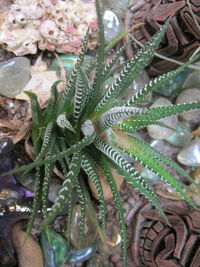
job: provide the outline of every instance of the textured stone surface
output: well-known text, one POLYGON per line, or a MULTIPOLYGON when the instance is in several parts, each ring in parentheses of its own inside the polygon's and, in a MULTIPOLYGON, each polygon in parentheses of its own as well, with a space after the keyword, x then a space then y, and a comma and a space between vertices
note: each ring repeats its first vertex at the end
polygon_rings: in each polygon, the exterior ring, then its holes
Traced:
POLYGON ((28 59, 24 57, 20 57, 16 58, 16 57, 2 63, 0 63, 0 94, 4 95, 4 96, 12 98, 14 97, 21 92, 29 80, 30 78, 30 63, 28 59))

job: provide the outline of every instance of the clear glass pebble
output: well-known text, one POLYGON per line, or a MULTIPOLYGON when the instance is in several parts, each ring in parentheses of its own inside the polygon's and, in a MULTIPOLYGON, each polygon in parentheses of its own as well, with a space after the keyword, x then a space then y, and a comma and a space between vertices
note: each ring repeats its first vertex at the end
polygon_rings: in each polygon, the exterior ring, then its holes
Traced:
POLYGON ((193 140, 178 153, 177 158, 180 163, 187 166, 195 167, 199 167, 200 165, 200 138, 198 138, 193 140))
POLYGON ((123 29, 123 27, 121 22, 118 17, 113 11, 109 10, 105 10, 103 17, 104 29, 104 33, 106 42, 108 43, 116 38, 122 33, 123 29))
POLYGON ((25 86, 28 82, 30 78, 30 62, 28 58, 24 57, 16 57, 4 62, 0 63, 0 94, 7 97, 12 98, 13 98, 22 91, 25 86))

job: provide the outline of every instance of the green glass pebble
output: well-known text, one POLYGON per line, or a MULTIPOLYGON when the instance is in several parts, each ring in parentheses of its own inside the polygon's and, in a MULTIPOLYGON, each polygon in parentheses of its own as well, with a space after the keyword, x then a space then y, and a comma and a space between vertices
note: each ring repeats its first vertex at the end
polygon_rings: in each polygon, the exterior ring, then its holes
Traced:
MULTIPOLYGON (((60 59, 64 66, 66 71, 67 78, 69 79, 71 73, 78 57, 77 55, 71 54, 65 54, 67 55, 62 55, 61 54, 60 59)), ((59 76, 60 72, 60 66, 58 61, 56 57, 55 59, 53 59, 50 69, 56 70, 56 71, 59 76)), ((89 63, 93 60, 93 58, 92 56, 86 55, 84 58, 84 62, 83 67, 86 68, 89 63)))
POLYGON ((76 249, 71 249, 70 255, 67 261, 67 263, 74 264, 83 262, 91 258, 95 252, 96 250, 96 245, 93 245, 93 246, 86 248, 78 250, 76 249))
POLYGON ((183 121, 179 121, 177 125, 176 130, 170 137, 166 139, 167 142, 175 146, 182 147, 189 143, 189 142, 191 138, 191 130, 190 126, 187 122, 183 121))
POLYGON ((174 95, 174 96, 181 92, 183 89, 183 85, 188 76, 188 75, 191 71, 192 70, 187 70, 178 74, 175 78, 170 80, 169 82, 165 83, 160 87, 156 90, 156 94, 157 93, 163 96, 170 96, 174 95))
POLYGON ((58 267, 60 266, 67 261, 71 252, 70 246, 69 245, 67 241, 59 234, 53 230, 51 229, 47 229, 49 230, 43 231, 42 232, 40 241, 43 252, 45 262, 45 266, 52 267, 58 267))
MULTIPOLYGON (((60 58, 65 68, 66 72, 67 78, 69 78, 72 71, 75 63, 78 57, 77 55, 69 54, 67 55, 61 55, 60 58)), ((51 69, 52 69, 56 70, 59 75, 60 71, 60 66, 58 61, 56 57, 55 60, 54 58, 51 65, 51 69)))
POLYGON ((25 86, 28 82, 30 78, 30 62, 28 58, 24 57, 15 57, 5 62, 0 63, 0 94, 1 94, 6 97, 13 98, 22 91, 25 86))

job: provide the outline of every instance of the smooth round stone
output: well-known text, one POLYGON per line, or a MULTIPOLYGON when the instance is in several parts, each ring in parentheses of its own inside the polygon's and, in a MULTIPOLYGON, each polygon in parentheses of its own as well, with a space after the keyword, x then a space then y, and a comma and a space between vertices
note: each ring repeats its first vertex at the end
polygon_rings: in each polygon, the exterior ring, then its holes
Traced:
POLYGON ((93 246, 79 250, 75 249, 71 249, 69 259, 68 257, 67 263, 74 264, 83 262, 91 258, 92 257, 96 250, 96 245, 93 246))
MULTIPOLYGON (((131 85, 127 88, 122 96, 122 98, 128 99, 137 94, 144 86, 150 82, 150 81, 149 77, 145 71, 141 71, 143 72, 133 81, 131 85)), ((148 103, 151 99, 152 94, 150 92, 144 99, 142 102, 144 102, 145 105, 147 101, 148 103)))
POLYGON ((4 137, 0 139, 0 161, 2 160, 9 155, 9 153, 13 150, 14 146, 14 145, 11 139, 7 137, 4 137))
POLYGON ((147 168, 143 168, 140 174, 141 174, 141 176, 147 180, 152 184, 155 184, 160 182, 161 181, 159 176, 158 176, 154 173, 148 169, 147 168))
POLYGON ((122 32, 123 31, 123 27, 121 22, 117 16, 113 11, 109 10, 105 10, 103 17, 104 29, 104 33, 106 42, 108 42, 108 43, 113 40, 117 38, 122 32))
POLYGON ((190 72, 187 77, 182 87, 185 89, 192 88, 200 88, 200 71, 191 71, 190 69, 190 72))
MULTIPOLYGON (((176 100, 176 104, 180 104, 187 103, 191 102, 200 101, 200 89, 195 88, 191 88, 186 90, 185 90, 178 96, 176 100)), ((192 111, 186 112, 180 114, 182 118, 183 118, 188 121, 192 120, 196 118, 200 117, 200 110, 196 110, 192 111)))
POLYGON ((97 233, 95 225, 91 220, 87 214, 86 219, 85 225, 84 232, 82 239, 80 241, 80 220, 81 214, 80 205, 76 205, 73 209, 71 219, 71 223, 69 231, 70 235, 70 242, 75 248, 80 249, 86 248, 92 246, 96 237, 97 233))
POLYGON ((2 63, 0 63, 0 94, 10 98, 13 98, 22 91, 25 86, 28 82, 30 78, 30 61, 25 57, 16 57, 2 63))
POLYGON ((104 232, 104 241, 105 242, 99 241, 99 247, 98 249, 100 254, 107 255, 111 255, 122 252, 121 251, 121 249, 122 237, 120 232, 119 234, 119 230, 117 226, 112 223, 107 223, 104 232))
POLYGON ((52 202, 54 203, 62 186, 62 185, 59 181, 58 179, 53 179, 51 183, 50 182, 49 190, 48 199, 52 202))
POLYGON ((176 95, 181 91, 183 90, 183 84, 188 76, 188 75, 191 71, 192 70, 187 70, 180 73, 173 79, 172 79, 166 83, 165 83, 159 87, 155 92, 163 96, 169 96, 176 95))
POLYGON ((184 165, 194 167, 199 167, 200 165, 200 139, 198 138, 192 141, 179 152, 177 156, 178 161, 184 165))
MULTIPOLYGON (((165 127, 160 126, 156 125, 148 125, 147 128, 149 134, 152 138, 157 139, 165 139, 169 137, 173 134, 174 131, 165 127)), ((175 128, 176 128, 177 122, 178 122, 177 115, 173 115, 173 116, 168 117, 158 120, 161 122, 170 127, 175 128)), ((151 107, 167 106, 172 105, 170 101, 168 99, 164 98, 160 98, 156 100, 151 107)))
POLYGON ((176 130, 171 136, 166 139, 167 142, 175 146, 182 147, 188 144, 191 138, 191 129, 189 124, 185 121, 179 121, 177 125, 176 130))
POLYGON ((45 262, 45 266, 52 267, 56 267, 60 266, 64 263, 66 262, 69 257, 71 250, 71 249, 67 241, 59 234, 53 230, 52 229, 48 229, 48 231, 43 230, 41 236, 40 240, 44 258, 45 262))

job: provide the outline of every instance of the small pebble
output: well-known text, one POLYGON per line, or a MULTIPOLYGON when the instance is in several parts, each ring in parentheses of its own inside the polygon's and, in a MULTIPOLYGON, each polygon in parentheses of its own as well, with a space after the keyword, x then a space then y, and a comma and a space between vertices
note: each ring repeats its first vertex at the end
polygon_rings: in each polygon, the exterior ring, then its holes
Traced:
POLYGON ((177 158, 180 163, 187 166, 195 167, 199 167, 200 165, 200 138, 198 138, 193 140, 178 153, 177 158))
MULTIPOLYGON (((161 126, 153 125, 148 125, 147 128, 149 134, 152 138, 157 139, 165 139, 169 137, 173 134, 174 131, 170 129, 161 126)), ((178 122, 177 115, 172 115, 174 116, 167 117, 159 120, 159 122, 161 122, 172 128, 176 128, 177 122, 178 122)), ((159 98, 150 106, 153 107, 167 106, 171 105, 171 103, 168 99, 164 98, 159 98)))
POLYGON ((105 10, 103 17, 104 29, 104 33, 106 42, 108 42, 108 43, 116 38, 122 33, 123 29, 122 24, 118 17, 117 16, 113 11, 109 10, 105 10))
MULTIPOLYGON (((180 104, 192 102, 200 101, 200 89, 195 88, 192 88, 185 90, 178 96, 176 100, 176 104, 180 104)), ((185 112, 180 114, 180 116, 184 119, 188 121, 193 120, 200 117, 200 110, 195 110, 193 111, 185 112)))
POLYGON ((24 57, 16 57, 2 63, 0 63, 0 94, 10 98, 13 98, 22 91, 25 86, 28 82, 30 78, 30 62, 28 58, 24 57))
POLYGON ((171 136, 166 139, 167 142, 175 146, 182 147, 189 143, 189 142, 191 138, 191 129, 189 124, 185 121, 179 121, 177 125, 176 130, 171 136))

